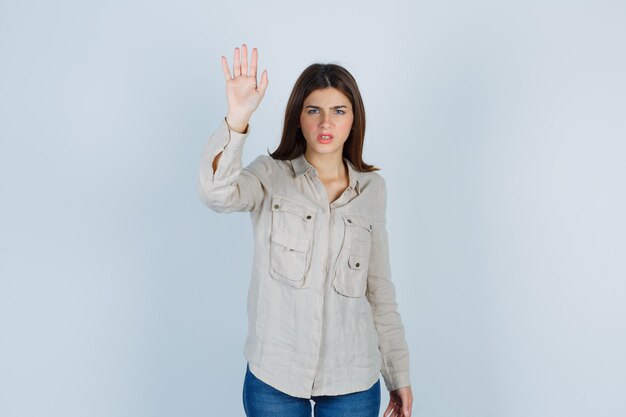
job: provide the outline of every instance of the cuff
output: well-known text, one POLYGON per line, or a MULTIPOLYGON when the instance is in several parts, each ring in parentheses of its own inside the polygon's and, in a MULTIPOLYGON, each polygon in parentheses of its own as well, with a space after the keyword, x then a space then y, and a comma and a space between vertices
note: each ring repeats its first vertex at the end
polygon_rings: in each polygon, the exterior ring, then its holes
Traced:
POLYGON ((392 375, 387 375, 386 377, 383 373, 383 378, 388 391, 393 391, 400 388, 411 385, 410 378, 410 371, 406 370, 408 371, 403 371, 397 372, 392 375))

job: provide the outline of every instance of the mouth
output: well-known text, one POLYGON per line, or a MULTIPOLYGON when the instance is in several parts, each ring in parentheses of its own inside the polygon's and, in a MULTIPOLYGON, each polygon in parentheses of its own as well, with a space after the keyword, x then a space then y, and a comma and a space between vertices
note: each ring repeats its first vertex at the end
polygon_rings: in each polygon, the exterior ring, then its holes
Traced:
POLYGON ((323 144, 327 144, 333 141, 334 136, 330 134, 319 134, 317 138, 318 142, 322 143, 323 144))

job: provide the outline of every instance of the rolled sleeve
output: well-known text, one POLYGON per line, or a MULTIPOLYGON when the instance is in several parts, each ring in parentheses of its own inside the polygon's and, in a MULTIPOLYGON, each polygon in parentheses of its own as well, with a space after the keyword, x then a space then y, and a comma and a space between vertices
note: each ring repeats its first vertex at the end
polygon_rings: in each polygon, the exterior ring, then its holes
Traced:
POLYGON ((397 308, 395 287, 391 279, 391 272, 389 255, 388 234, 386 228, 386 207, 387 193, 385 179, 382 179, 378 196, 379 200, 374 220, 372 224, 372 245, 366 295, 371 307, 374 319, 374 323, 379 337, 379 349, 381 354, 382 364, 381 372, 388 391, 392 391, 410 385, 409 352, 403 324, 397 308))
POLYGON ((230 129, 224 118, 218 128, 210 137, 208 142, 203 149, 199 174, 198 194, 202 202, 216 212, 253 211, 259 209, 266 194, 264 183, 255 173, 264 171, 263 164, 267 157, 260 155, 248 166, 243 169, 242 158, 245 141, 251 131, 249 126, 245 133, 240 133, 230 129), (213 161, 221 151, 222 154, 215 172, 213 172, 213 161))

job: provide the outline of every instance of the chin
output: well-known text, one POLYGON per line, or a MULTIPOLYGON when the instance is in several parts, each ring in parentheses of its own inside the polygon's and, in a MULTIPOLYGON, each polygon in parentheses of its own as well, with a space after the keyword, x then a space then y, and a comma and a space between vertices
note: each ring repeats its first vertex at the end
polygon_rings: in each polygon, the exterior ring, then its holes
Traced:
POLYGON ((307 148, 309 149, 313 152, 320 154, 328 154, 337 152, 337 151, 342 149, 343 145, 338 146, 335 144, 324 145, 319 143, 318 144, 316 140, 313 144, 307 143, 307 148))
POLYGON ((335 148, 331 149, 327 147, 321 147, 323 148, 316 147, 312 147, 311 150, 313 153, 322 154, 332 154, 337 152, 338 150, 335 148))

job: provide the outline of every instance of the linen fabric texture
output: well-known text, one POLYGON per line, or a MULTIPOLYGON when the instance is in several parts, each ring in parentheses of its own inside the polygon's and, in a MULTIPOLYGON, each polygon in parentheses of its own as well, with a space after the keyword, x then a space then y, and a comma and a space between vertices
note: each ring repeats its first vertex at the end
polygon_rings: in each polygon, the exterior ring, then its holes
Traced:
POLYGON ((244 168, 242 162, 244 144, 252 129, 249 124, 244 134, 231 130, 224 118, 203 148, 199 176, 198 196, 206 206, 218 213, 249 211, 253 229, 254 247, 252 271, 247 300, 248 330, 243 352, 251 370, 259 379, 289 395, 304 398, 325 395, 340 395, 369 389, 382 374, 388 392, 410 384, 409 356, 404 327, 397 307, 395 287, 391 279, 386 214, 387 189, 384 178, 376 172, 358 172, 346 157, 350 185, 331 203, 315 168, 301 155, 291 160, 275 160, 268 155, 260 155, 244 168), (214 173, 213 160, 221 152, 222 156, 214 173))

